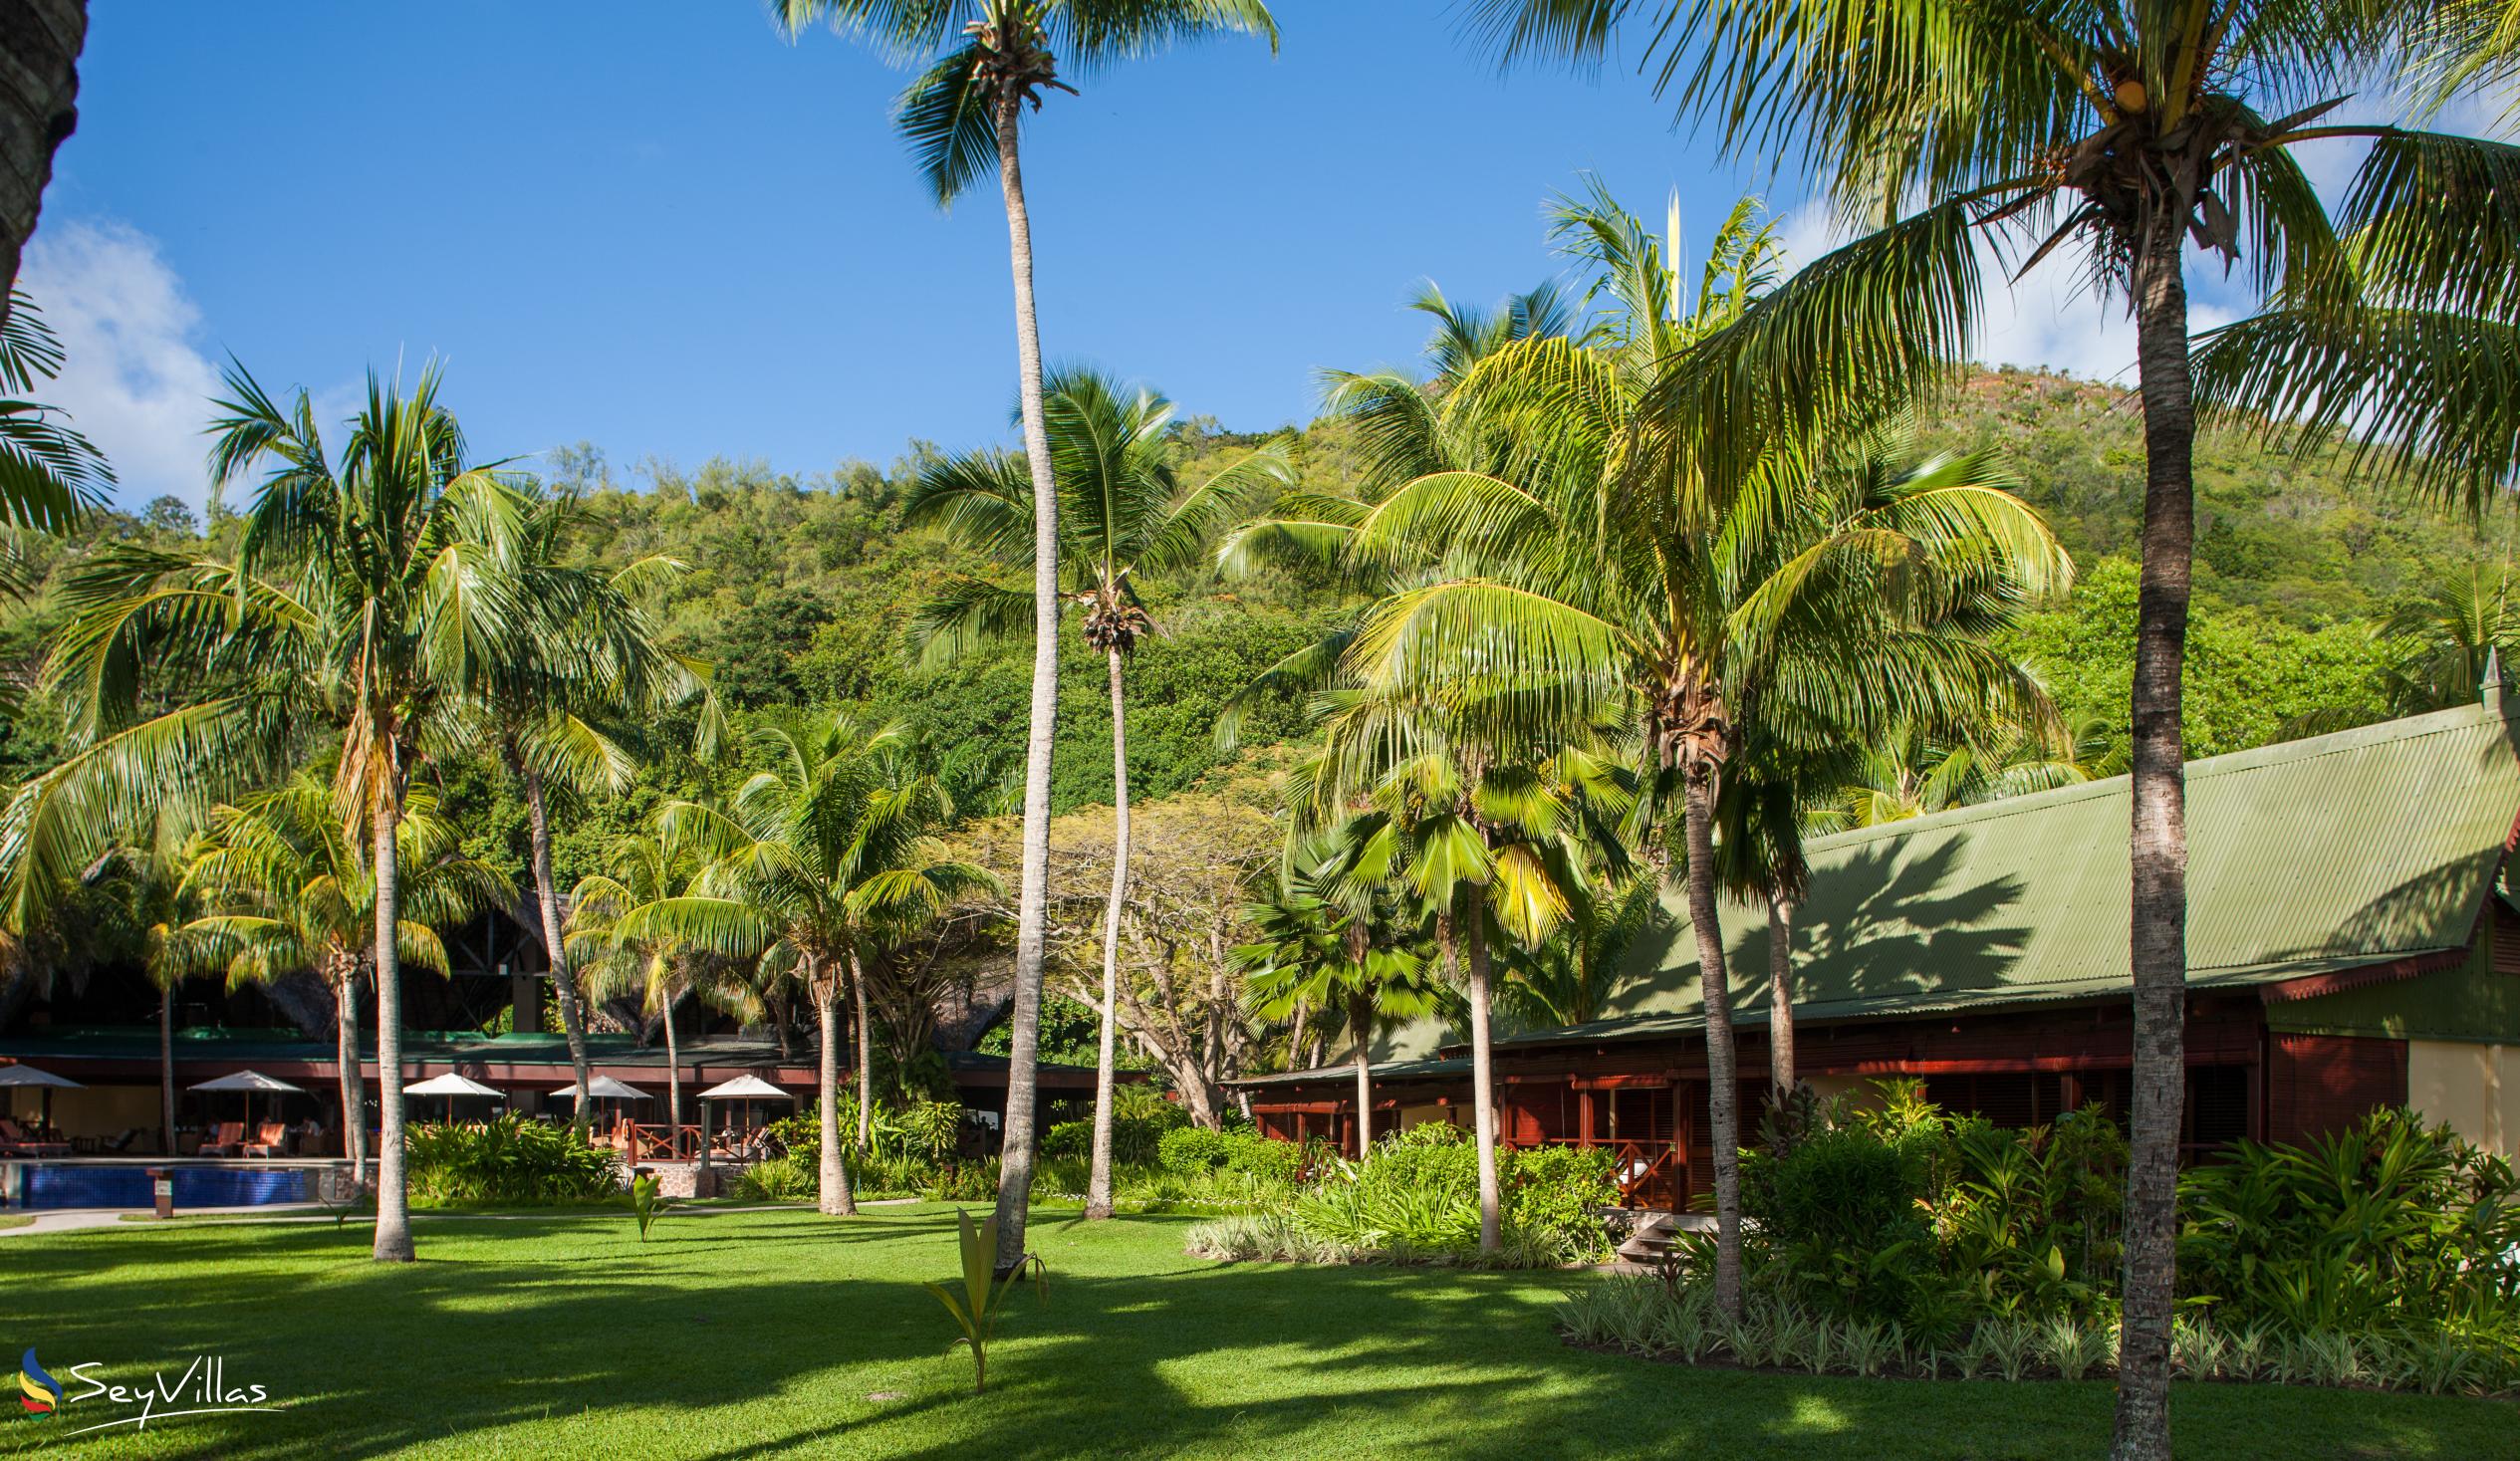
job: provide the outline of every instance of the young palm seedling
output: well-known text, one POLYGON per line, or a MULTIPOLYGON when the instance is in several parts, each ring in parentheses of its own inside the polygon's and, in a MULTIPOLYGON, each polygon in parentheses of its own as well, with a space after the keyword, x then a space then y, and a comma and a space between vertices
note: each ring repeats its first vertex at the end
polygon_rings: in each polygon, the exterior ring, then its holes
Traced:
POLYGON ((661 1183, 656 1176, 649 1174, 634 1178, 630 1187, 631 1208, 640 1240, 644 1242, 654 1221, 670 1208, 671 1202, 661 1194, 661 1183))
POLYGON ((969 1344, 975 1360, 975 1394, 985 1392, 986 1348, 1007 1294, 1028 1274, 1034 1279, 1037 1295, 1046 1300, 1048 1268, 1038 1256, 1026 1252, 1001 1278, 992 1278, 997 1246, 997 1222, 994 1216, 975 1227, 967 1212, 957 1209, 960 1252, 963 1275, 960 1301, 946 1285, 930 1282, 923 1286, 942 1303, 962 1330, 962 1337, 952 1342, 969 1344))

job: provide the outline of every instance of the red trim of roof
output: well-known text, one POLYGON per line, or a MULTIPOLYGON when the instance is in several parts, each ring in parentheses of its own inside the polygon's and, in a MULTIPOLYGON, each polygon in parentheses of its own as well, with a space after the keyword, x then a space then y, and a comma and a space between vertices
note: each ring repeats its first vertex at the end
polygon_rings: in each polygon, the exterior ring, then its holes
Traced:
POLYGON ((2409 956, 2384 963, 2259 985, 2260 1000, 2268 1004, 2313 998, 2346 990, 2398 981, 2457 966, 2470 957, 2475 940, 2472 928, 2468 946, 2409 956))

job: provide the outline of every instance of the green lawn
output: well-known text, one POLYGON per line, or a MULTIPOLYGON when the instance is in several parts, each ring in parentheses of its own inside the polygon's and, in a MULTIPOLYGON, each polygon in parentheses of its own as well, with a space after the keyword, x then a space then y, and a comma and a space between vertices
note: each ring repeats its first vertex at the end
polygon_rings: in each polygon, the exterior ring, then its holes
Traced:
MULTIPOLYGON (((1008 1314, 982 1398, 942 1311, 917 1283, 952 1272, 951 1209, 922 1205, 835 1223, 798 1210, 665 1218, 644 1246, 619 1213, 508 1221, 422 1219, 420 1264, 391 1270, 367 1263, 365 1233, 326 1224, 126 1228, 0 1240, 0 1346, 11 1356, 31 1342, 54 1375, 95 1359, 100 1380, 134 1384, 207 1351, 224 1357, 228 1385, 265 1384, 286 1412, 182 1419, 64 1441, 63 1430, 127 1413, 93 1398, 50 1420, 0 1421, 0 1453, 253 1457, 314 1455, 751 1457, 1373 1456, 1945 1457, 2101 1456, 2112 1398, 2106 1383, 1913 1383, 1701 1371, 1566 1349, 1549 1327, 1560 1276, 1214 1265, 1182 1257, 1180 1219, 1124 1219, 1090 1228, 1063 1211, 1040 1214, 1035 1239, 1054 1276, 1046 1309, 1026 1294, 1008 1314)), ((2520 1456, 2520 1410, 2499 1402, 2214 1384, 2181 1388, 2176 1400, 2181 1454, 2208 1457, 2520 1456)))

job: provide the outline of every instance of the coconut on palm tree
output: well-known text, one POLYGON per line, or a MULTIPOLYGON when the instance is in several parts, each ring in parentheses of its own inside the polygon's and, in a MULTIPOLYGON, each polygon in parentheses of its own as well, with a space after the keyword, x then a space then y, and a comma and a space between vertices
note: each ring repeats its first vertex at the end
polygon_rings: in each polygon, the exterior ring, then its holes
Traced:
MULTIPOLYGON (((212 809, 205 829, 188 847, 180 887, 203 911, 171 929, 166 941, 172 960, 190 971, 223 973, 230 986, 265 984, 301 971, 315 973, 334 995, 345 1153, 359 1179, 365 1180, 365 1102, 358 1015, 359 987, 374 967, 378 882, 363 841, 350 834, 334 785, 302 772, 279 788, 212 809)), ((397 961, 446 975, 451 968, 437 929, 461 924, 512 895, 503 873, 461 851, 459 831, 442 812, 433 789, 420 783, 408 789, 397 831, 397 961)), ((387 1105, 400 1103, 390 1084, 380 1096, 387 1105)))
MULTIPOLYGON (((1150 578, 1200 563, 1212 538, 1253 493, 1282 491, 1292 476, 1282 450, 1272 443, 1194 481, 1184 472, 1170 402, 1150 389, 1131 389, 1096 371, 1057 371, 1048 380, 1044 406, 1058 491, 1063 595, 1076 609, 1082 637, 1106 660, 1114 747, 1115 866, 1104 919, 1097 1091, 1086 1214, 1092 1220, 1112 1212, 1111 1148, 1120 931, 1130 872, 1131 841, 1125 670, 1134 649, 1158 630, 1140 587, 1150 578)), ((941 456, 921 465, 906 502, 904 521, 936 525, 1014 574, 1032 568, 1034 503, 1031 475, 1023 462, 1009 452, 941 456)), ((918 613, 914 632, 932 661, 949 658, 978 642, 1021 632, 1030 604, 1027 590, 968 577, 951 584, 918 613)))
POLYGON ((1033 1164, 1038 1024, 1047 930, 1051 763, 1057 708, 1058 531, 1055 476, 1043 403, 1043 375, 1029 213, 1021 166, 1021 126, 1027 111, 1038 112, 1050 91, 1076 92, 1075 80, 1173 43, 1221 34, 1260 34, 1276 49, 1276 26, 1263 0, 976 0, 907 4, 894 0, 774 0, 774 13, 791 38, 818 22, 873 43, 889 58, 922 67, 895 105, 895 122, 937 202, 948 205, 994 160, 1008 225, 1015 314, 1020 412, 1025 456, 1034 495, 1034 648, 1027 749, 1011 1049, 997 1227, 1000 1271, 1011 1271, 1021 1260, 1033 1164))
MULTIPOLYGON (((2135 1066, 2117 1455, 2166 1457, 2176 1156, 2184 1078, 2186 852, 2181 751, 2181 674, 2191 578, 2196 397, 2185 265, 2189 245, 2248 267, 2261 289, 2304 296, 2346 272, 2346 239, 2390 218, 2406 225, 2391 255, 2401 300, 2509 298, 2520 233, 2505 200, 2520 173, 2520 150, 2470 137, 2334 120, 2364 77, 2424 65, 2438 7, 2189 0, 2149 7, 1886 6, 1843 0, 1669 0, 1631 8, 1580 0, 1483 0, 1473 14, 1506 51, 1600 60, 1632 19, 1645 48, 1639 65, 1735 145, 1802 160, 1832 195, 1840 221, 1872 230, 1815 262, 1748 312, 1703 368, 1666 382, 1659 405, 1739 445, 1776 425, 1840 420, 1872 397, 1945 379, 1968 353, 1983 300, 1983 244, 2014 245, 2022 274, 2060 250, 2133 312, 2146 478, 2132 719, 2131 896, 2135 1066), (2369 147, 2341 210, 2330 213, 2297 151, 2327 142, 2369 147)), ((2295 400, 2362 397, 2360 359, 2398 352, 2367 331, 2341 332, 2336 353, 2305 352, 2284 388, 2295 400)), ((2475 369, 2447 350, 2407 351, 2434 383, 2460 377, 2506 402, 2512 374, 2475 369)), ((2491 454, 2511 460, 2508 424, 2491 454)))
MULTIPOLYGON (((366 401, 333 454, 305 390, 283 407, 239 367, 230 369, 213 431, 212 478, 226 487, 265 467, 230 559, 121 544, 97 553, 64 590, 73 614, 45 667, 44 684, 64 705, 73 749, 64 762, 26 783, 0 817, 0 858, 19 887, 41 886, 72 871, 99 829, 126 826, 166 805, 202 805, 271 776, 315 735, 339 737, 333 792, 348 835, 372 842, 379 1072, 386 1082, 400 1079, 398 828, 413 775, 433 756, 468 749, 475 724, 470 696, 489 663, 520 652, 534 616, 513 594, 508 575, 521 499, 495 468, 473 465, 432 365, 408 394, 372 376, 366 401)), ((380 1261, 411 1260, 400 1101, 384 1101, 374 1256, 380 1261)))

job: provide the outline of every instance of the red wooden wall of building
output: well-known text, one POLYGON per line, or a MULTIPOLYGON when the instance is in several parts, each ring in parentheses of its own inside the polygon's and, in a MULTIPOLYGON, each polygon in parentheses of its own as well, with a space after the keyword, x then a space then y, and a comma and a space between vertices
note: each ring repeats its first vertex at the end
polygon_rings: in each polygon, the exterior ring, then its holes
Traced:
POLYGON ((2406 1047, 2403 1041, 2377 1038, 2271 1033, 2267 1079, 2267 1137, 2274 1142, 2297 1142, 2325 1135, 2359 1120, 2375 1106, 2403 1104, 2407 1096, 2406 1047))

